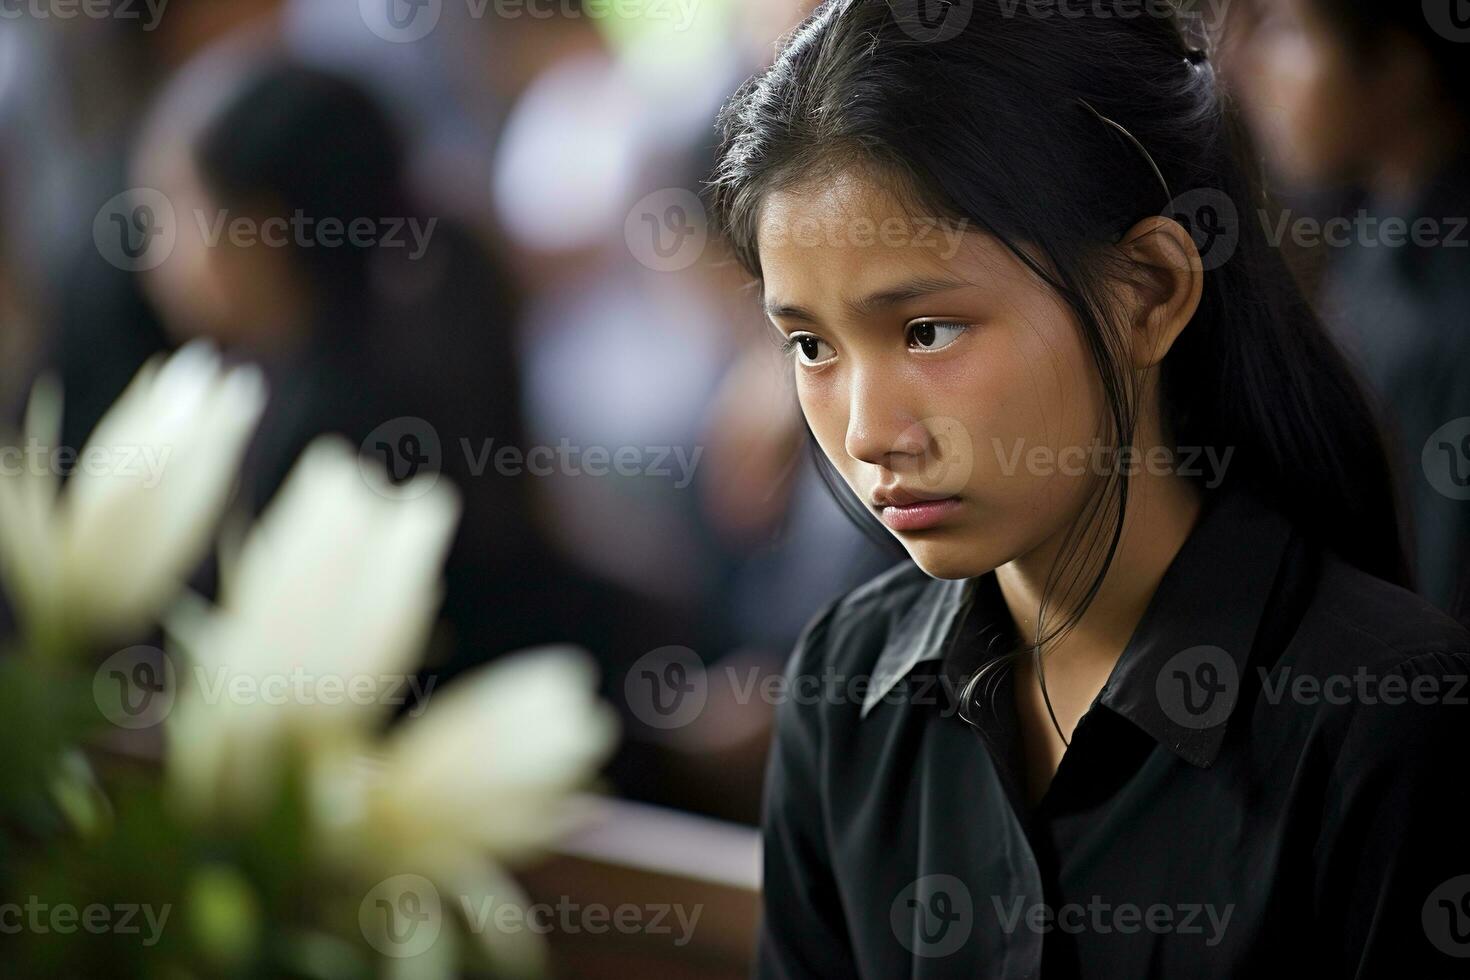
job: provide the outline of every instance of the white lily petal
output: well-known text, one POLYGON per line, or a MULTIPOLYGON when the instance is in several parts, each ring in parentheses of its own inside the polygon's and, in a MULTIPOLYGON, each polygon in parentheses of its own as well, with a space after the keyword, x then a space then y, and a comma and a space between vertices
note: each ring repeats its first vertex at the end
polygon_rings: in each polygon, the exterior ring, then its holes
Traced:
POLYGON ((403 846, 510 857, 541 847, 566 828, 563 799, 570 790, 586 783, 612 750, 618 728, 612 711, 595 698, 595 669, 589 657, 580 650, 554 647, 525 651, 483 668, 433 697, 422 717, 406 721, 389 737, 379 798, 375 802, 385 826, 395 827, 403 846))
POLYGON ((265 404, 264 381, 254 367, 221 371, 218 355, 202 344, 191 344, 165 360, 150 360, 105 415, 78 456, 77 465, 57 503, 57 525, 51 551, 57 556, 59 600, 77 631, 116 639, 143 628, 162 608, 203 553, 233 485, 241 456, 265 404))
MULTIPOLYGON (((459 496, 446 481, 411 499, 394 499, 375 492, 363 478, 357 456, 344 440, 329 436, 311 443, 260 520, 244 539, 217 608, 203 615, 185 613, 169 620, 170 631, 193 655, 192 671, 204 681, 180 698, 201 700, 213 689, 212 717, 226 739, 242 741, 246 757, 258 757, 257 745, 277 745, 291 738, 314 751, 362 738, 382 718, 384 696, 401 691, 401 679, 415 667, 440 600, 441 568, 459 516, 459 496), (246 696, 231 696, 237 682, 246 696)), ((223 765, 232 752, 205 755, 190 777, 206 785, 218 785, 218 776, 207 771, 211 761, 223 765)))
POLYGON ((549 967, 546 944, 537 930, 546 926, 542 921, 528 921, 531 900, 519 884, 502 867, 475 860, 440 878, 440 887, 458 897, 465 928, 472 935, 491 962, 494 975, 521 978, 546 976, 549 967), (518 913, 503 920, 496 913, 503 906, 513 906, 518 913))
POLYGON ((61 529, 57 520, 56 500, 60 487, 59 475, 50 470, 50 451, 59 446, 63 403, 60 383, 48 374, 37 381, 29 396, 24 423, 25 441, 12 465, 10 458, 0 470, 0 570, 20 618, 34 639, 37 634, 53 635, 60 626, 63 612, 60 578, 61 529), (33 448, 47 454, 44 462, 39 462, 28 453, 33 448))

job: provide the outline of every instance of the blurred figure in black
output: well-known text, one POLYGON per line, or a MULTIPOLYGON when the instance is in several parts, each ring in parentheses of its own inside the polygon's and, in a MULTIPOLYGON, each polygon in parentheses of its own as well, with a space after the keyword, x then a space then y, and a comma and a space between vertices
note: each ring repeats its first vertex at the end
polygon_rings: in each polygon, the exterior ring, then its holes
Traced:
POLYGON ((130 187, 127 162, 139 117, 158 89, 179 65, 221 38, 243 31, 273 32, 283 0, 196 0, 169 8, 155 25, 141 18, 123 16, 67 22, 69 33, 62 38, 60 68, 68 93, 70 117, 86 159, 76 164, 69 197, 76 202, 74 213, 60 216, 68 230, 64 259, 45 284, 43 300, 49 327, 36 368, 58 374, 64 389, 63 445, 78 447, 147 357, 169 346, 157 316, 140 291, 136 273, 107 259, 93 238, 93 217, 115 196, 130 187))
MULTIPOLYGON (((572 642, 591 650, 602 662, 605 685, 624 673, 617 669, 669 635, 662 611, 571 569, 546 542, 529 468, 498 462, 502 448, 527 453, 514 333, 519 300, 488 246, 452 219, 424 213, 409 187, 404 144, 379 105, 354 82, 282 57, 243 38, 188 67, 166 91, 140 141, 136 183, 160 191, 172 207, 177 232, 168 258, 142 274, 145 290, 175 341, 201 335, 266 369, 271 398, 244 467, 242 494, 251 510, 264 508, 310 440, 325 433, 341 434, 400 479, 429 469, 443 473, 461 490, 465 510, 446 568, 446 597, 428 671, 440 682, 499 654, 543 643, 572 642)), ((625 756, 612 769, 626 791, 651 777, 625 756)))
MULTIPOLYGON (((1402 492, 1414 525, 1405 531, 1416 560, 1419 591, 1432 601, 1465 617, 1470 579, 1470 227, 1470 55, 1470 19, 1455 20, 1455 0, 1429 6, 1373 0, 1253 0, 1234 9, 1226 50, 1228 72, 1274 175, 1289 188, 1357 187, 1366 197, 1366 207, 1330 225, 1305 229, 1335 252, 1322 285, 1322 310, 1376 391, 1398 447, 1402 492)), ((1303 233, 1287 215, 1280 229, 1295 240, 1303 233)))
POLYGON ((536 554, 525 481, 482 469, 463 445, 521 445, 519 393, 510 328, 516 303, 482 245, 453 222, 419 213, 406 187, 403 146, 381 109, 352 82, 271 55, 258 64, 250 47, 221 52, 190 68, 171 87, 141 139, 137 183, 161 191, 172 206, 176 237, 168 258, 143 274, 146 291, 176 341, 200 334, 265 366, 273 395, 246 463, 243 492, 250 510, 263 508, 309 441, 324 433, 341 433, 401 479, 423 468, 445 471, 465 495, 465 513, 451 576, 450 617, 462 641, 508 649, 525 639, 510 628, 528 617, 503 622, 492 639, 479 628, 480 608, 495 605, 490 588, 519 580, 536 554))

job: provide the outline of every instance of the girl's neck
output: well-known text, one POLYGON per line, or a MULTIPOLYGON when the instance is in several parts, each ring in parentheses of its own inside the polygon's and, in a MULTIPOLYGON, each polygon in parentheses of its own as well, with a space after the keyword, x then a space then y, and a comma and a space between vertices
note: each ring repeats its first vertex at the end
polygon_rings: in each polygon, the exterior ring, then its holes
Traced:
MULTIPOLYGON (((1114 664, 1125 648, 1165 572, 1194 527, 1202 508, 1202 496, 1196 485, 1184 477, 1143 474, 1132 478, 1123 530, 1115 556, 1095 598, 1077 624, 1063 636, 1048 643, 1044 651, 1049 670, 1066 670, 1069 663, 1093 669, 1114 664)), ((998 583, 1020 636, 1027 644, 1037 641, 1037 615, 1048 576, 1057 561, 1073 557, 1063 554, 1065 528, 1041 546, 996 570, 998 583)), ((1064 609, 1049 609, 1039 628, 1050 633, 1065 615, 1064 609)), ((1053 607, 1068 600, 1065 596, 1052 596, 1053 607)), ((1081 583, 1086 584, 1090 567, 1083 572, 1081 583)), ((1105 549, 1107 540, 1099 541, 1098 549, 1105 549)))

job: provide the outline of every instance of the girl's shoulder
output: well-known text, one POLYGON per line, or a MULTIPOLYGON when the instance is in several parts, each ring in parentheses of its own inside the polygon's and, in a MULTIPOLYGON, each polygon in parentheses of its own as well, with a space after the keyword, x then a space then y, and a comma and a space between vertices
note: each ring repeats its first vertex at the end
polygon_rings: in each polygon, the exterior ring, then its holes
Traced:
POLYGON ((1470 630, 1424 599, 1409 590, 1374 577, 1329 553, 1324 556, 1313 593, 1301 616, 1297 632, 1311 635, 1319 641, 1303 645, 1319 667, 1366 667, 1387 671, 1410 666, 1413 661, 1438 662, 1450 666, 1470 666, 1470 630))
POLYGON ((838 668, 849 671, 871 668, 879 653, 914 616, 916 610, 948 589, 962 588, 963 584, 934 579, 906 559, 880 573, 870 580, 827 602, 809 621, 795 645, 788 666, 788 673, 809 674, 838 668))

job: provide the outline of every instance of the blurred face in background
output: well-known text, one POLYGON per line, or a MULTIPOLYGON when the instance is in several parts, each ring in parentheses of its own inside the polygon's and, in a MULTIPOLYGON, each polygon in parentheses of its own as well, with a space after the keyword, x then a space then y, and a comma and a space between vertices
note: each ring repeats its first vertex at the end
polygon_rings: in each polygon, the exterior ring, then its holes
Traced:
POLYGON ((1353 179, 1369 151, 1378 121, 1377 93, 1349 48, 1311 0, 1254 0, 1242 6, 1232 27, 1237 34, 1228 63, 1232 79, 1243 95, 1242 103, 1259 145, 1277 175, 1295 184, 1335 183, 1353 179))
POLYGON ((264 354, 285 345, 300 331, 304 305, 292 263, 292 247, 261 242, 268 209, 228 208, 209 195, 185 143, 180 142, 151 156, 141 169, 140 185, 158 188, 173 205, 177 231, 174 248, 162 263, 143 274, 146 293, 161 313, 169 333, 180 341, 204 336, 226 347, 264 354))
POLYGON ((1099 427, 1105 403, 1097 374, 1073 316, 1058 297, 999 242, 982 234, 941 227, 911 214, 869 179, 851 174, 770 194, 762 205, 758 235, 767 311, 788 347, 801 407, 822 451, 860 501, 894 534, 921 568, 935 578, 962 578, 990 571, 1055 539, 1078 515, 1098 478, 1090 467, 1060 453, 1089 446, 1099 427), (915 506, 888 508, 878 505, 884 495, 915 506))
POLYGON ((1373 184, 1399 148, 1417 145, 1439 110, 1432 66, 1422 50, 1399 32, 1388 30, 1365 45, 1355 45, 1342 24, 1335 22, 1322 0, 1244 0, 1231 9, 1225 49, 1225 70, 1237 92, 1259 148, 1277 177, 1295 185, 1320 186, 1347 183, 1373 184))

